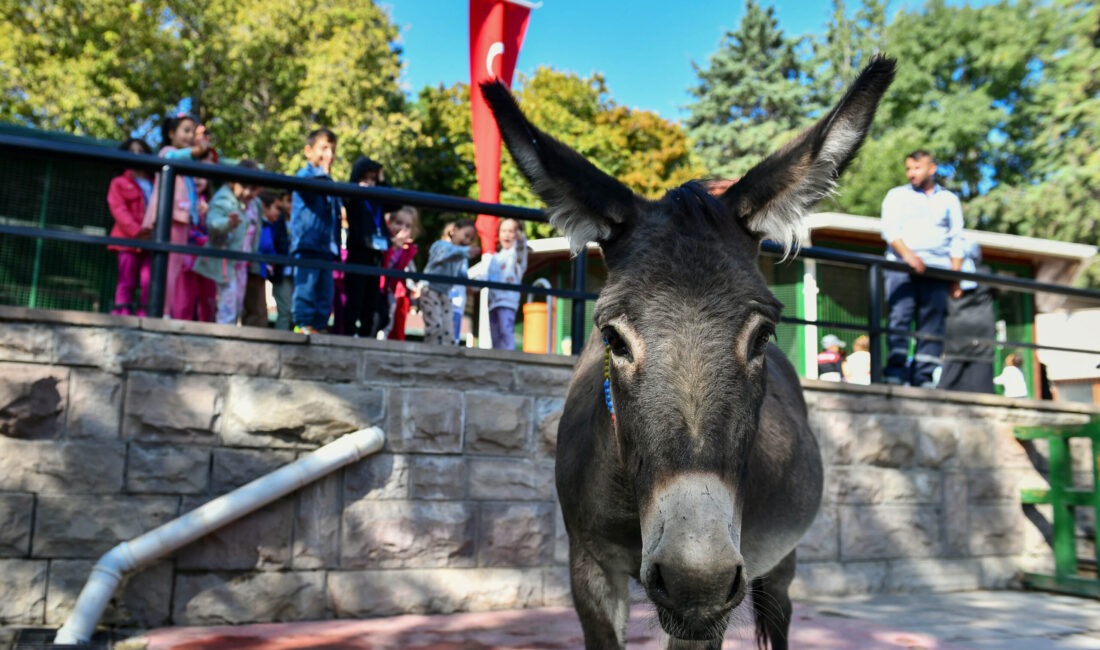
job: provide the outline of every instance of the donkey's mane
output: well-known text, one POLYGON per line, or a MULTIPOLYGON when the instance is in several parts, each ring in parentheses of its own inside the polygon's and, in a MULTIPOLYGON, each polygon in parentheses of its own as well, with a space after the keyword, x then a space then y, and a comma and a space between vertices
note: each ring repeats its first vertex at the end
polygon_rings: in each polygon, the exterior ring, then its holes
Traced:
POLYGON ((696 222, 701 222, 715 228, 720 228, 732 221, 726 209, 720 201, 709 193, 701 181, 693 180, 668 191, 660 201, 662 203, 670 202, 681 216, 696 222))

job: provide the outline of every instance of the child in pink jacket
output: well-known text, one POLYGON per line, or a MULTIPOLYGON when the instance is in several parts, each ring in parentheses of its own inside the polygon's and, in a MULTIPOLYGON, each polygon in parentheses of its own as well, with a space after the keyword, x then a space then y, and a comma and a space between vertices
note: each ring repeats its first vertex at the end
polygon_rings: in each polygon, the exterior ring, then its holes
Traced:
MULTIPOLYGON (((115 223, 109 236, 130 239, 149 239, 149 232, 142 228, 145 210, 152 191, 152 185, 145 172, 128 169, 111 181, 107 195, 107 203, 115 223)), ((118 278, 111 314, 144 316, 148 300, 150 278, 151 256, 149 252, 141 249, 119 245, 109 245, 108 249, 118 256, 118 278), (134 291, 140 286, 140 299, 135 308, 134 301, 134 291)), ((132 138, 120 145, 121 150, 137 154, 152 154, 151 148, 143 140, 132 138)))

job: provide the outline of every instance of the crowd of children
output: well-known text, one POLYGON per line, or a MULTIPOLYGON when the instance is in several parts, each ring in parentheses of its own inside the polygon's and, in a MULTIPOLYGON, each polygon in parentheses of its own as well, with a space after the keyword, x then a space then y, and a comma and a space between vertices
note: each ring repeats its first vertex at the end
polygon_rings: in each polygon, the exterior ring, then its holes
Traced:
MULTIPOLYGON (((421 232, 416 208, 314 191, 276 191, 241 182, 227 182, 215 191, 205 179, 181 175, 175 178, 169 242, 219 250, 289 256, 305 265, 269 265, 221 257, 169 253, 164 315, 177 319, 268 327, 267 284, 276 307, 275 328, 305 333, 331 332, 350 336, 404 340, 407 315, 417 303, 425 325, 425 341, 438 344, 457 343, 467 288, 440 277, 473 277, 519 284, 527 265, 527 250, 521 224, 511 218, 500 222, 498 252, 485 256, 472 272, 468 261, 482 255, 473 221, 464 218, 447 225, 440 240, 432 244, 424 272, 438 277, 419 283, 393 277, 335 272, 309 264, 342 260, 352 264, 415 272, 416 239, 421 232)), ((106 200, 115 223, 110 236, 126 239, 150 239, 156 226, 159 177, 128 169, 111 181, 106 200)), ((149 298, 151 254, 140 249, 116 244, 108 248, 117 255, 119 272, 112 313, 144 316, 149 298)), ((217 163, 219 158, 202 125, 191 115, 180 113, 163 122, 161 156, 217 163)), ((331 172, 337 149, 337 136, 323 127, 307 134, 304 151, 307 164, 296 177, 333 182, 331 172)), ((514 323, 520 293, 493 289, 488 293, 493 348, 515 350, 514 323)), ((353 165, 349 182, 367 187, 385 185, 384 165, 362 156, 353 165)), ((133 153, 152 153, 143 140, 130 139, 120 148, 133 153)), ((259 169, 256 163, 245 158, 237 163, 242 169, 259 169)))

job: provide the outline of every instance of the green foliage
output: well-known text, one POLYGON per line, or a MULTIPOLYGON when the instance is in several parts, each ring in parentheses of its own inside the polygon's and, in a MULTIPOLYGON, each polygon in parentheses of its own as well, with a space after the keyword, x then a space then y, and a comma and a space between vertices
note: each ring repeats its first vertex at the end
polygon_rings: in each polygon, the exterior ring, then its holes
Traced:
MULTIPOLYGON (((537 126, 583 154, 604 171, 616 177, 643 196, 656 197, 669 188, 702 175, 702 168, 696 161, 686 136, 679 127, 650 112, 631 110, 613 103, 602 78, 598 74, 587 79, 541 67, 532 76, 519 75, 515 88, 517 99, 527 115, 537 126)), ((426 140, 414 153, 414 188, 476 198, 477 190, 471 129, 468 86, 459 84, 452 88, 427 88, 422 91, 414 111, 426 140)), ((501 170, 501 203, 539 207, 542 203, 532 192, 509 156, 504 153, 501 170)), ((455 216, 428 213, 421 216, 429 232, 438 232, 444 221, 455 216)), ((529 223, 527 227, 528 235, 542 237, 555 234, 547 224, 529 223)))
POLYGON ((704 164, 710 173, 724 177, 738 177, 775 148, 775 143, 789 138, 809 121, 806 86, 802 83, 803 63, 796 55, 797 40, 786 37, 779 29, 773 7, 764 8, 754 0, 746 0, 745 12, 737 32, 727 32, 705 69, 695 65, 700 84, 690 91, 697 101, 689 106, 688 131, 704 164))
POLYGON ((290 0, 274 3, 255 0, 190 0, 134 2, 119 0, 5 0, 0 27, 9 36, 0 47, 0 119, 101 138, 122 139, 134 130, 145 129, 154 145, 159 141, 158 120, 184 99, 191 99, 192 111, 207 125, 221 154, 231 158, 252 157, 271 169, 292 173, 303 164, 302 150, 306 133, 317 126, 332 128, 339 138, 337 178, 347 173, 353 159, 363 152, 387 163, 398 178, 408 171, 399 152, 416 144, 419 126, 407 115, 399 87, 400 51, 393 45, 398 31, 379 5, 359 0, 290 0))

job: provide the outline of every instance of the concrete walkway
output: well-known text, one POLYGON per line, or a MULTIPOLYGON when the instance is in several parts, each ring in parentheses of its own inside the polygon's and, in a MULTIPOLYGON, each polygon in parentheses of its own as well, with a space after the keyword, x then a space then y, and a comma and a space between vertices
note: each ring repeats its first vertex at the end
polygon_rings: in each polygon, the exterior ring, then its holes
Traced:
MULTIPOLYGON (((947 594, 892 595, 838 600, 801 601, 796 603, 791 635, 792 649, 848 650, 871 648, 918 650, 955 650, 996 648, 1000 650, 1073 649, 1100 649, 1100 601, 1034 592, 984 591, 947 594)), ((533 610, 476 613, 439 616, 406 616, 356 621, 352 620, 198 628, 168 628, 153 630, 118 647, 156 650, 395 650, 576 649, 584 646, 576 615, 571 609, 546 608, 533 610)), ((628 635, 630 649, 659 649, 659 631, 648 607, 634 606, 628 635)), ((743 614, 727 633, 724 648, 755 648, 751 626, 743 614)))

